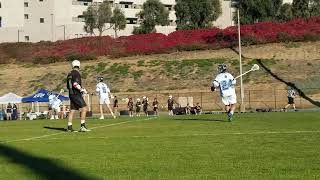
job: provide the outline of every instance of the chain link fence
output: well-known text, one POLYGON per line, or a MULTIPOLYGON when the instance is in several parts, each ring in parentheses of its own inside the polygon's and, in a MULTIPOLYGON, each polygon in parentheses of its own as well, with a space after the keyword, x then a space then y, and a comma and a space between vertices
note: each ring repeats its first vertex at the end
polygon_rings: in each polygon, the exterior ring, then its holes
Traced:
MULTIPOLYGON (((222 103, 221 98, 219 92, 197 91, 190 92, 168 91, 156 91, 152 92, 134 92, 114 93, 113 95, 117 96, 119 104, 118 111, 125 110, 127 109, 127 103, 126 99, 130 97, 136 102, 139 97, 142 100, 143 95, 149 98, 149 110, 152 110, 152 103, 155 97, 157 98, 159 105, 159 111, 167 111, 167 104, 168 96, 172 95, 175 102, 175 107, 185 107, 188 102, 191 107, 196 105, 198 102, 201 107, 203 111, 224 111, 224 106, 222 103)), ((286 89, 263 89, 259 90, 255 89, 254 90, 246 89, 244 95, 244 104, 246 111, 256 111, 257 109, 277 111, 282 109, 288 102, 286 89)), ((22 104, 19 106, 22 112, 38 111, 48 111, 48 103, 35 103, 33 104, 22 104)), ((86 101, 90 110, 94 113, 99 113, 99 103, 98 96, 93 94, 84 97, 86 101)), ((298 95, 295 99, 295 104, 298 109, 308 109, 319 108, 308 101, 304 99, 298 95)), ((303 90, 310 92, 314 92, 309 97, 315 101, 320 101, 320 88, 310 88, 303 90)), ((237 89, 238 110, 240 110, 240 89, 237 89)), ((63 103, 65 106, 69 106, 69 102, 67 101, 63 103)), ((111 108, 113 105, 113 99, 109 99, 111 100, 111 108)), ((5 109, 5 106, 1 107, 5 109)), ((106 107, 103 108, 106 110, 106 107)))

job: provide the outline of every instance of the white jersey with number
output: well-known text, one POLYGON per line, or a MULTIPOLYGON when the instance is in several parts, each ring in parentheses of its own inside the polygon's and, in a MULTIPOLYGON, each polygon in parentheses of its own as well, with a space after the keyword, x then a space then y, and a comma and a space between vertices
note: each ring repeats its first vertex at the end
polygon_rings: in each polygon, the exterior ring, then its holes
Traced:
POLYGON ((222 97, 232 96, 236 94, 235 92, 235 88, 236 80, 234 80, 234 77, 229 73, 219 73, 215 79, 214 78, 213 84, 215 88, 219 87, 220 89, 220 93, 222 97))
POLYGON ((53 108, 54 109, 60 109, 61 101, 57 96, 52 94, 52 95, 49 96, 49 106, 53 108))
POLYGON ((294 98, 295 96, 295 90, 293 89, 289 89, 288 92, 288 97, 294 98))
POLYGON ((110 101, 109 96, 110 90, 108 86, 104 83, 103 82, 99 82, 96 86, 96 91, 99 95, 100 99, 100 104, 107 103, 105 104, 110 104, 110 101))

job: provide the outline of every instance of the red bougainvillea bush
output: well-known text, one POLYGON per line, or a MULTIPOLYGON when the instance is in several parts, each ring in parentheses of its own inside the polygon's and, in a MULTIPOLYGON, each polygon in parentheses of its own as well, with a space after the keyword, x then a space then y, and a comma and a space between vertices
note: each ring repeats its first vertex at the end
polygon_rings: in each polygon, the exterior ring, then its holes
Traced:
MULTIPOLYGON (((19 61, 38 63, 51 63, 60 61, 76 59, 85 60, 95 59, 99 56, 115 56, 117 57, 141 54, 164 53, 183 50, 216 49, 237 46, 238 40, 238 31, 236 26, 223 29, 213 28, 209 29, 189 30, 176 31, 166 35, 159 33, 153 33, 149 34, 125 36, 115 39, 108 36, 98 37, 89 37, 53 42, 25 43, 6 43, 0 44, 0 63, 7 63, 8 59, 13 58, 19 61)), ((320 16, 317 17, 312 17, 306 20, 302 19, 295 19, 284 23, 274 22, 265 22, 241 26, 242 45, 246 45, 278 42, 299 41, 311 41, 320 40, 320 16)))

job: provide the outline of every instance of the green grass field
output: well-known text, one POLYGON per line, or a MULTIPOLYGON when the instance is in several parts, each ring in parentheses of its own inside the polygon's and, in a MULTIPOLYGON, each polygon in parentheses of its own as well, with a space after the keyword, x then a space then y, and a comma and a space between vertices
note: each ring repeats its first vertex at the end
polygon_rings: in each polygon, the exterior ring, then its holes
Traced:
MULTIPOLYGON (((88 119, 87 124, 93 131, 85 133, 69 133, 62 131, 66 125, 66 121, 49 120, 0 122, 0 179, 56 179, 135 179, 139 180, 148 179, 188 179, 192 180, 197 179, 320 179, 320 113, 316 112, 308 113, 298 112, 294 113, 258 113, 236 114, 234 122, 230 123, 226 121, 225 115, 179 116, 170 117, 164 116, 157 118, 121 118, 114 120, 104 120, 88 119)), ((79 120, 75 120, 74 124, 75 128, 79 128, 79 120)))

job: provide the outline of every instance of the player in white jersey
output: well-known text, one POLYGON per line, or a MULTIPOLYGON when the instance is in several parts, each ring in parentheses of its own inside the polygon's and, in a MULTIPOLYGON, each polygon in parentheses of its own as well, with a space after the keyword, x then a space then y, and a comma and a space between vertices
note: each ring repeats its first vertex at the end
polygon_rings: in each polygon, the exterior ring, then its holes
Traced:
POLYGON ((107 85, 103 82, 103 77, 98 77, 97 80, 98 80, 98 84, 96 86, 96 92, 98 93, 99 97, 100 115, 101 113, 100 119, 104 119, 103 108, 103 104, 106 104, 110 112, 113 117, 113 118, 117 118, 116 117, 113 112, 110 106, 110 96, 112 99, 112 96, 110 92, 110 90, 107 85))
POLYGON ((58 96, 51 93, 50 94, 48 98, 49 98, 49 109, 53 110, 52 111, 51 114, 51 118, 49 119, 59 119, 59 115, 60 111, 61 100, 58 97, 58 96))
POLYGON ((235 88, 236 81, 232 75, 225 70, 227 70, 226 65, 222 64, 220 65, 218 65, 218 69, 219 73, 213 81, 212 84, 211 90, 214 91, 215 91, 215 89, 219 87, 220 91, 220 96, 221 94, 223 104, 225 105, 225 109, 228 115, 228 119, 231 123, 236 106, 237 101, 236 97, 235 88))
POLYGON ((296 96, 296 93, 293 87, 289 86, 288 89, 287 93, 288 95, 287 94, 288 99, 288 103, 284 108, 283 110, 286 112, 288 107, 289 107, 291 104, 293 108, 296 112, 296 108, 294 100, 296 96))

